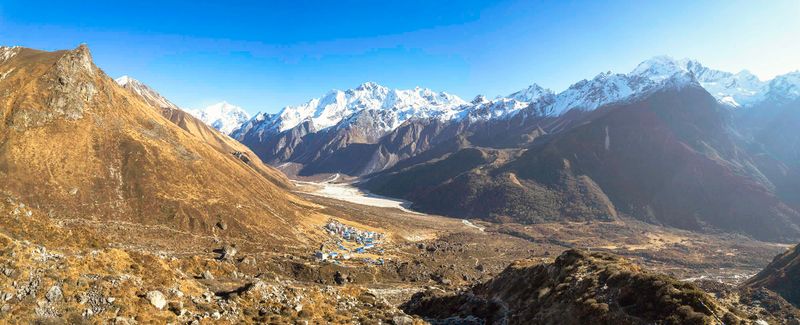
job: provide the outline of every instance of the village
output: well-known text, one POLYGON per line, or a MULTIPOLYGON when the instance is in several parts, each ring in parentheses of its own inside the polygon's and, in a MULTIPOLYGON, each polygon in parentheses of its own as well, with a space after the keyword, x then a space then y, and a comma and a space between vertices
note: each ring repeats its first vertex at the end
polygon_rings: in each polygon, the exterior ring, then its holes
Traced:
POLYGON ((346 261, 361 262, 371 265, 383 265, 386 261, 383 256, 384 250, 382 246, 385 242, 385 234, 361 229, 346 225, 334 219, 330 219, 322 228, 333 238, 321 244, 318 250, 315 252, 314 256, 317 260, 330 262, 336 264, 340 264, 346 261))

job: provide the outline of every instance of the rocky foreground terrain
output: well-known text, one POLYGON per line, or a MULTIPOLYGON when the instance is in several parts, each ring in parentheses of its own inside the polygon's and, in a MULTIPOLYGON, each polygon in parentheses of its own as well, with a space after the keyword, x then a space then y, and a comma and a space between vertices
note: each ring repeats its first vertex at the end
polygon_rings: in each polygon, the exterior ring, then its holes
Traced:
MULTIPOLYGON (((799 316, 796 309, 771 290, 708 280, 686 283, 659 272, 675 273, 675 268, 702 274, 736 261, 711 255, 702 264, 684 265, 649 259, 637 259, 638 254, 672 256, 678 245, 650 246, 639 251, 617 250, 629 257, 569 249, 564 246, 588 246, 593 235, 575 226, 571 235, 582 234, 578 241, 522 239, 520 232, 512 236, 488 223, 483 231, 440 217, 420 215, 413 217, 403 211, 354 205, 346 202, 318 201, 332 206, 320 211, 368 225, 386 223, 383 229, 392 236, 392 244, 385 244, 387 264, 380 266, 359 261, 322 261, 313 257, 314 247, 288 247, 244 242, 211 236, 194 238, 173 230, 118 224, 75 222, 51 217, 7 195, 0 204, 2 233, 0 255, 0 318, 9 323, 114 323, 125 324, 160 323, 312 323, 416 324, 445 322, 530 324, 535 323, 645 323, 661 320, 677 324, 749 324, 760 320, 779 325, 799 316)), ((741 255, 754 254, 778 249, 740 241, 741 255)), ((699 247, 683 248, 698 253, 699 247)), ((724 245, 722 239, 708 244, 724 245)))

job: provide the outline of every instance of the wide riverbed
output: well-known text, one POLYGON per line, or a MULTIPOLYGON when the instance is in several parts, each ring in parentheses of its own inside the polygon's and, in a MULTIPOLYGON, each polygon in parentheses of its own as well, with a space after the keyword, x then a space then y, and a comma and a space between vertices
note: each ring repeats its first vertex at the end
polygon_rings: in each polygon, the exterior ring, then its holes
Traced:
POLYGON ((309 194, 365 205, 379 207, 396 208, 411 213, 420 213, 407 209, 411 206, 411 202, 399 199, 376 195, 359 189, 348 183, 332 183, 338 179, 338 174, 328 181, 319 182, 293 181, 300 186, 301 191, 309 194))

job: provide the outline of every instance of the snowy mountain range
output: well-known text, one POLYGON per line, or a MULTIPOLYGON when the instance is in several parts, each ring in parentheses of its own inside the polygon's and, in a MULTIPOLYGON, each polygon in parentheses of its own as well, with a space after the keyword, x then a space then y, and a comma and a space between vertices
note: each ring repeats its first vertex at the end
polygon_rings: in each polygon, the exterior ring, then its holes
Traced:
MULTIPOLYGON (((604 72, 589 80, 582 80, 558 93, 535 84, 511 94, 491 99, 479 95, 469 103, 455 95, 418 87, 406 90, 392 89, 369 81, 349 90, 333 90, 324 95, 299 105, 284 107, 276 114, 259 113, 251 118, 242 108, 224 101, 204 108, 187 111, 211 126, 240 140, 247 134, 256 134, 261 138, 288 131, 307 121, 312 127, 312 132, 318 132, 332 127, 341 128, 349 127, 353 121, 371 119, 370 123, 360 123, 372 129, 364 132, 379 135, 394 130, 410 119, 435 119, 443 121, 468 119, 472 120, 507 119, 523 112, 537 116, 558 116, 572 109, 591 110, 607 104, 629 100, 680 79, 683 83, 700 85, 719 101, 733 108, 751 106, 768 99, 790 100, 800 97, 800 72, 785 74, 765 82, 746 70, 734 73, 711 69, 694 60, 676 60, 667 56, 658 56, 642 62, 628 74, 604 72)), ((146 85, 128 76, 115 79, 122 86, 131 89, 156 106, 172 109, 179 108, 146 85)))
POLYGON ((246 111, 240 107, 224 101, 209 106, 202 109, 188 110, 188 112, 202 121, 225 134, 229 134, 236 129, 242 124, 250 119, 250 117, 246 111))
POLYGON ((436 118, 449 119, 456 115, 462 105, 467 104, 462 99, 454 95, 443 92, 438 92, 425 88, 417 88, 406 90, 390 89, 372 82, 366 82, 353 89, 345 90, 332 90, 320 98, 315 98, 301 105, 284 107, 276 114, 259 113, 241 127, 241 129, 234 132, 233 136, 247 132, 256 132, 260 134, 276 134, 293 128, 306 121, 310 121, 316 130, 322 130, 336 125, 341 122, 355 119, 356 115, 369 111, 381 111, 385 113, 380 115, 380 121, 376 121, 375 126, 385 131, 393 130, 410 118, 436 118))
POLYGON ((701 85, 719 101, 732 107, 748 106, 759 102, 767 96, 797 98, 800 87, 800 71, 777 77, 771 81, 762 81, 746 70, 735 74, 708 68, 693 59, 676 60, 666 56, 658 56, 640 63, 634 70, 626 74, 604 72, 589 80, 581 80, 558 94, 534 84, 517 92, 490 100, 483 96, 478 96, 469 103, 452 94, 418 87, 410 90, 392 89, 370 82, 348 90, 334 90, 321 97, 300 105, 285 107, 275 114, 259 113, 232 133, 233 138, 242 138, 247 132, 254 132, 262 137, 287 131, 306 121, 310 121, 315 132, 335 126, 340 127, 368 111, 382 111, 382 114, 370 114, 381 118, 372 124, 377 128, 376 132, 387 132, 395 129, 411 118, 421 119, 434 118, 439 120, 480 119, 495 119, 510 118, 521 112, 537 115, 560 115, 572 109, 591 110, 607 104, 629 100, 670 83, 701 85))

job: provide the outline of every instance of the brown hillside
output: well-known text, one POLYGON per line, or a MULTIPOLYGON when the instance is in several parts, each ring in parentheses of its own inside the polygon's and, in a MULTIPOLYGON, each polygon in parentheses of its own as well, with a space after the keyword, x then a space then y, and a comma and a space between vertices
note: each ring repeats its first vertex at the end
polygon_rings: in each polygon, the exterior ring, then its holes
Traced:
POLYGON ((285 175, 270 167, 265 164, 248 148, 244 145, 204 123, 195 117, 179 108, 164 98, 154 90, 137 82, 135 83, 127 83, 121 87, 129 90, 136 96, 160 112, 160 114, 176 125, 192 135, 197 137, 224 154, 232 154, 238 152, 244 155, 246 163, 257 170, 260 173, 274 183, 287 188, 291 187, 291 184, 285 175), (144 91, 134 88, 138 86, 147 88, 144 91), (156 100, 153 98, 161 98, 167 105, 156 100))
POLYGON ((288 240, 300 236, 303 230, 295 226, 307 213, 308 204, 285 191, 285 178, 254 160, 247 163, 227 151, 242 149, 241 145, 210 130, 184 114, 170 116, 172 123, 136 95, 123 89, 93 64, 89 50, 85 45, 70 51, 46 52, 22 48, 4 49, 11 54, 0 57, 0 110, 0 189, 8 191, 34 206, 55 216, 109 219, 152 225, 163 225, 208 234, 219 220, 225 221, 231 234, 288 240))

